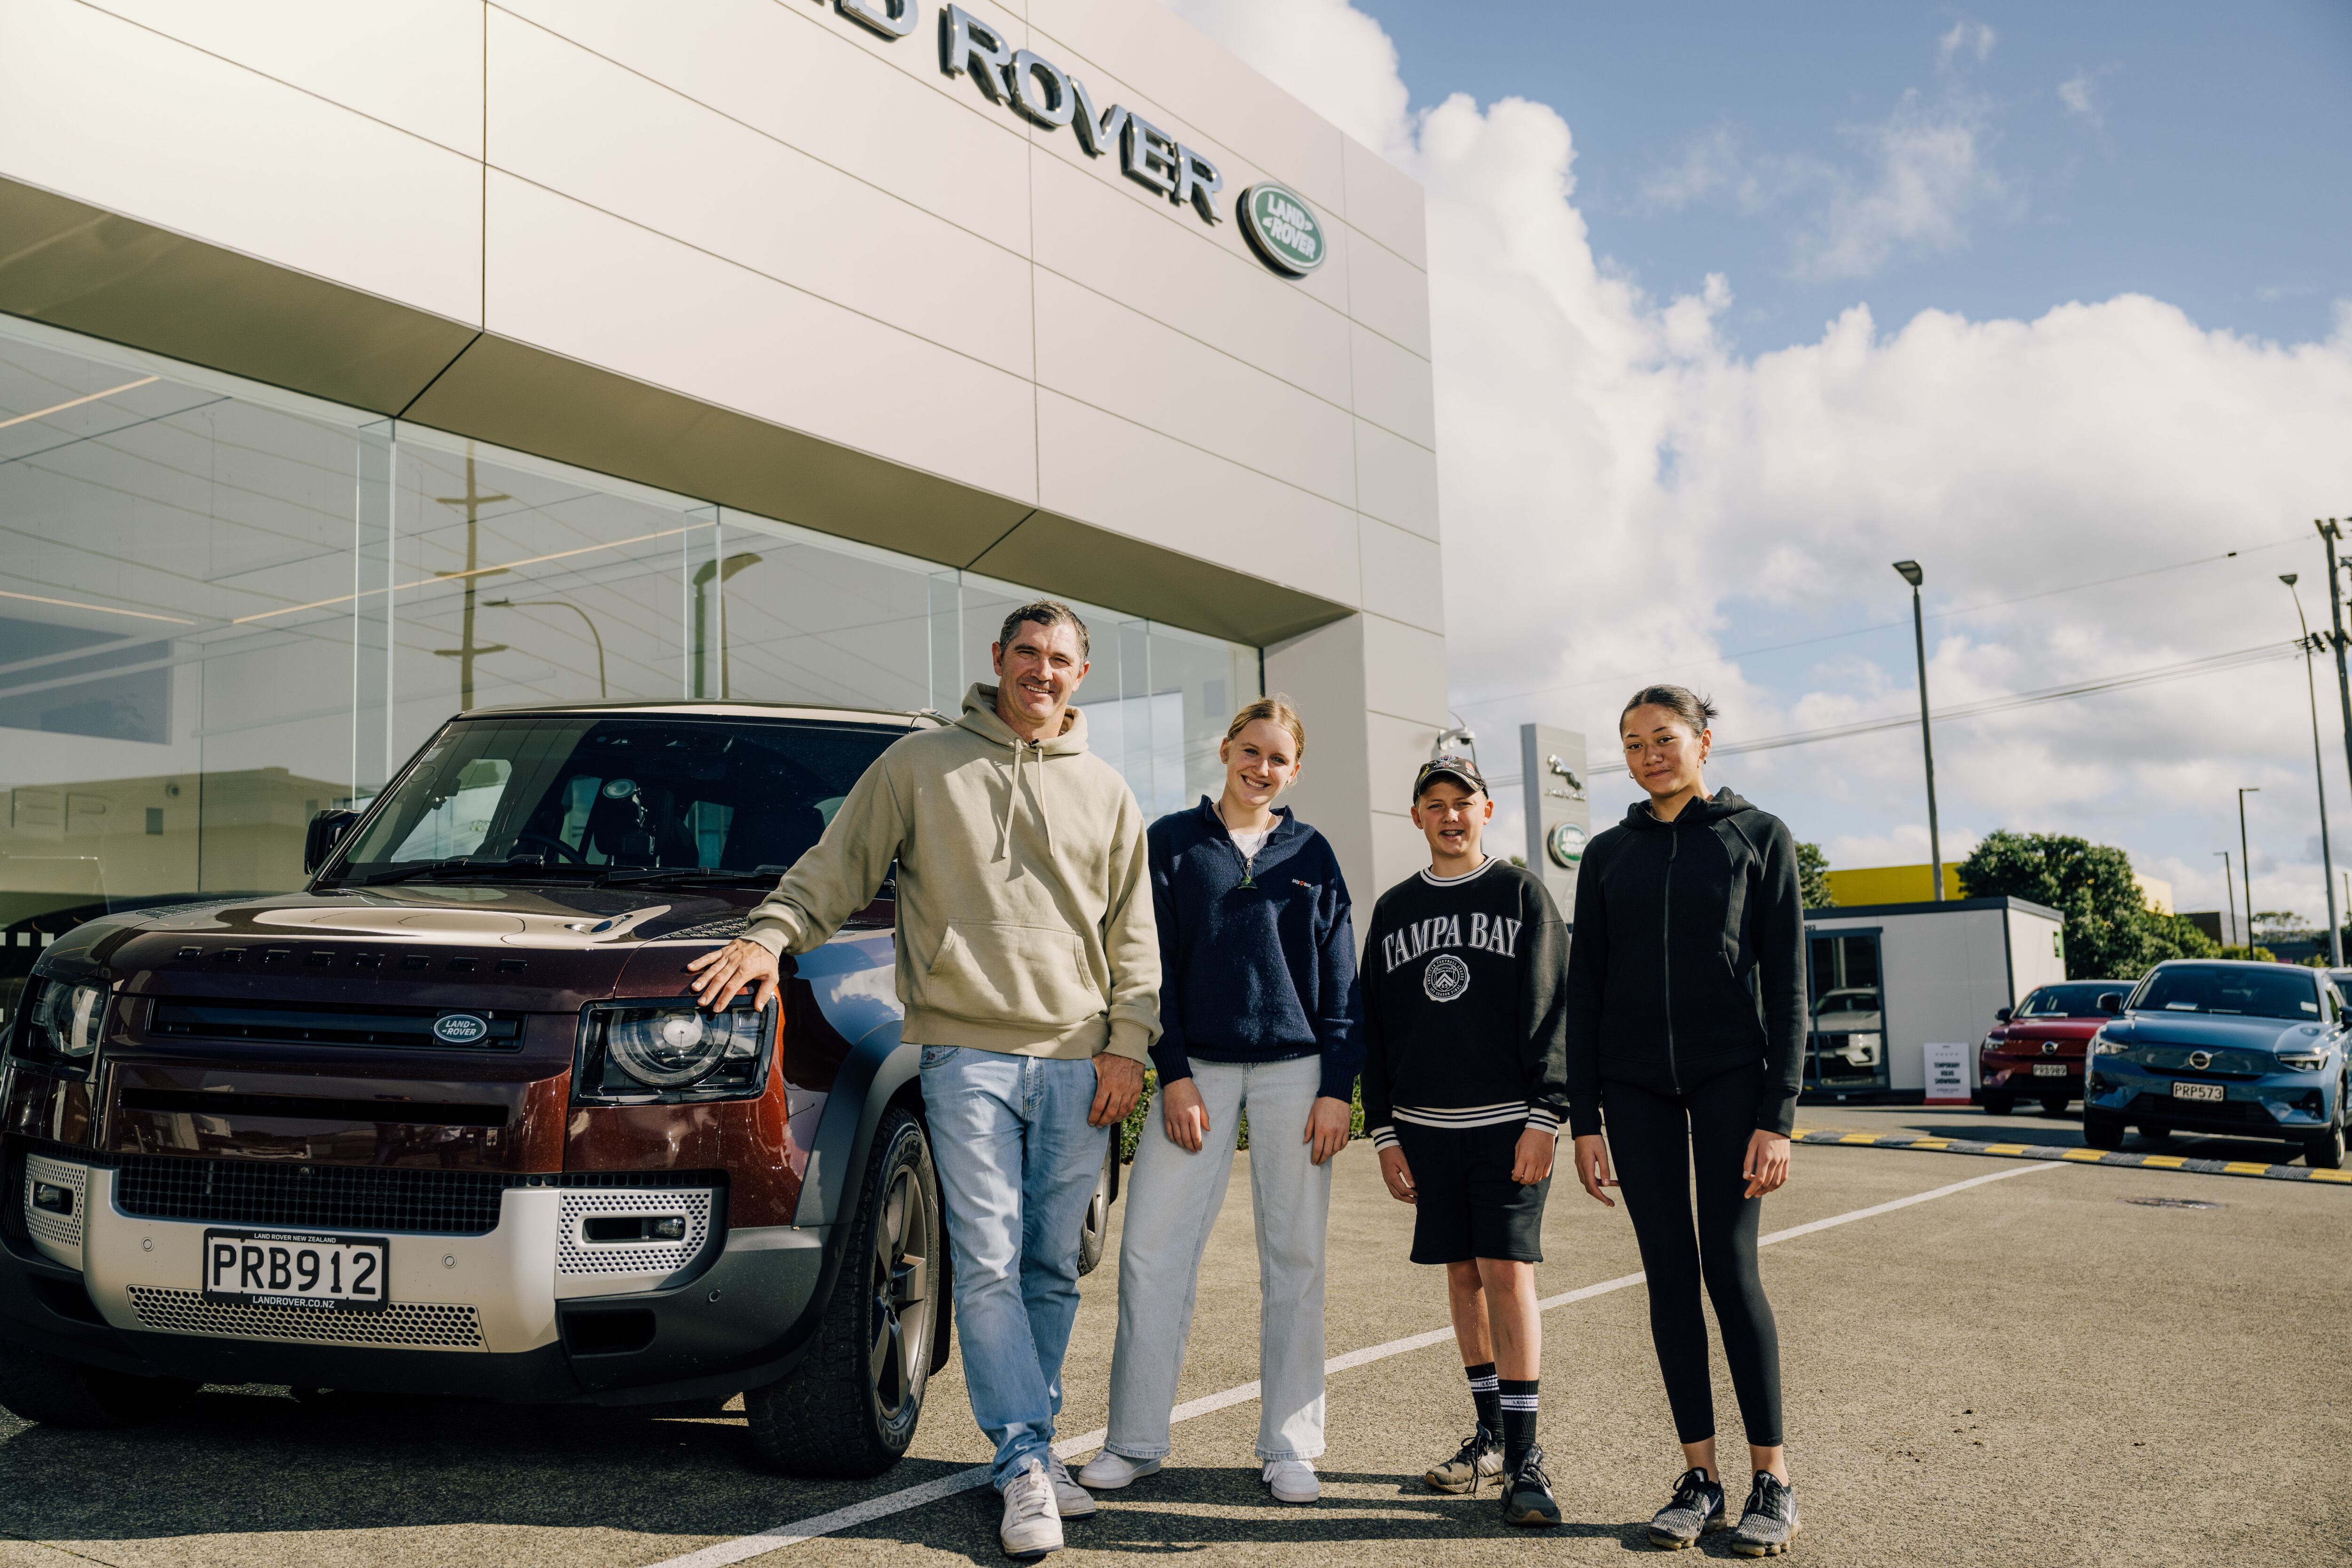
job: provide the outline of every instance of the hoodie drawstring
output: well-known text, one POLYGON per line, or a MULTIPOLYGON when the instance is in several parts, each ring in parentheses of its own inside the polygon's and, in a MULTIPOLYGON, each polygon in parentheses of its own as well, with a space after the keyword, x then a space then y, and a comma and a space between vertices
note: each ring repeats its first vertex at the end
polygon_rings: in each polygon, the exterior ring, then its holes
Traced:
MULTIPOLYGON (((1016 737, 1013 743, 1013 758, 1010 785, 1000 826, 1000 836, 993 858, 1001 860, 1008 857, 1011 826, 1017 805, 1023 770, 1022 763, 1027 745, 1016 737)), ((1048 854, 1053 852, 1050 816, 1046 807, 1044 780, 1045 772, 1041 743, 1038 747, 1038 766, 1031 771, 1033 794, 1036 804, 1036 814, 1043 831, 1048 854)))

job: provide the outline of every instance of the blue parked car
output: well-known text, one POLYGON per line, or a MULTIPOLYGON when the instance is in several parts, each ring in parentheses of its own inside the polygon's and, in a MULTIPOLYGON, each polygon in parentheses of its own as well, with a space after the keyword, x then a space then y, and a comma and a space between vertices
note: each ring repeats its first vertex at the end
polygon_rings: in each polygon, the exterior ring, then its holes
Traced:
POLYGON ((2084 1139, 2094 1149, 2119 1149, 2127 1123, 2158 1139, 2178 1130, 2295 1142, 2314 1169, 2341 1167, 2347 1152, 2347 1029, 2352 1029, 2344 998, 2326 971, 2247 962, 2171 961, 2151 969, 2126 998, 2118 993, 2100 998, 2114 1016, 2088 1041, 2084 1139))

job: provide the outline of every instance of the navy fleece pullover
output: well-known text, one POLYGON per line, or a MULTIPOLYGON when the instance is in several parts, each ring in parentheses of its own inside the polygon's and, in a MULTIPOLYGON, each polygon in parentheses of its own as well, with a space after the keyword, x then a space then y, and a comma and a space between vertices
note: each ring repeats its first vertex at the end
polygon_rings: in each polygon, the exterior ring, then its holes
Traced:
POLYGON ((1361 1011, 1349 898, 1335 855, 1322 836, 1278 807, 1276 824, 1248 870, 1208 796, 1194 808, 1160 817, 1148 831, 1149 861, 1162 963, 1161 1034, 1150 1052, 1162 1084, 1192 1076, 1192 1059, 1257 1063, 1321 1056, 1321 1096, 1349 1100, 1362 1060, 1361 1011))

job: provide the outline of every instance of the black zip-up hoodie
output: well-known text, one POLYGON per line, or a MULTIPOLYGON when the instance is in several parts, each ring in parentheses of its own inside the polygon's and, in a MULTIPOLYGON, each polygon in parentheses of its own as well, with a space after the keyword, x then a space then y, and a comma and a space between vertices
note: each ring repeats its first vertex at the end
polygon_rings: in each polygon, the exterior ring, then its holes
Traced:
POLYGON ((1784 823, 1725 789, 1710 799, 1692 800, 1671 823, 1656 819, 1644 801, 1631 805, 1622 823, 1594 837, 1579 868, 1566 998, 1570 1131, 1579 1137, 1601 1131, 1600 1085, 1606 1079, 1671 1094, 1759 1060, 1765 1068, 1756 1113, 1757 1128, 1786 1134, 1791 1130, 1801 1078, 1807 1013, 1802 901, 1793 839, 1784 823))

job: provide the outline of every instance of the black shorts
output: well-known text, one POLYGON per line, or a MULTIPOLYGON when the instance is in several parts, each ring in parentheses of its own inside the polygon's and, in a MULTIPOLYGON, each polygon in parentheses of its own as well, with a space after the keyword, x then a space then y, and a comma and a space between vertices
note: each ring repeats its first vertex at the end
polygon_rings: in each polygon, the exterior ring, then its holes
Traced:
POLYGON ((1460 1130, 1430 1128, 1399 1121, 1392 1124, 1416 1188, 1415 1218, 1411 1260, 1417 1264, 1449 1264, 1479 1258, 1541 1262, 1540 1230, 1550 1178, 1525 1186, 1511 1179, 1517 1144, 1526 1127, 1524 1122, 1460 1130))

